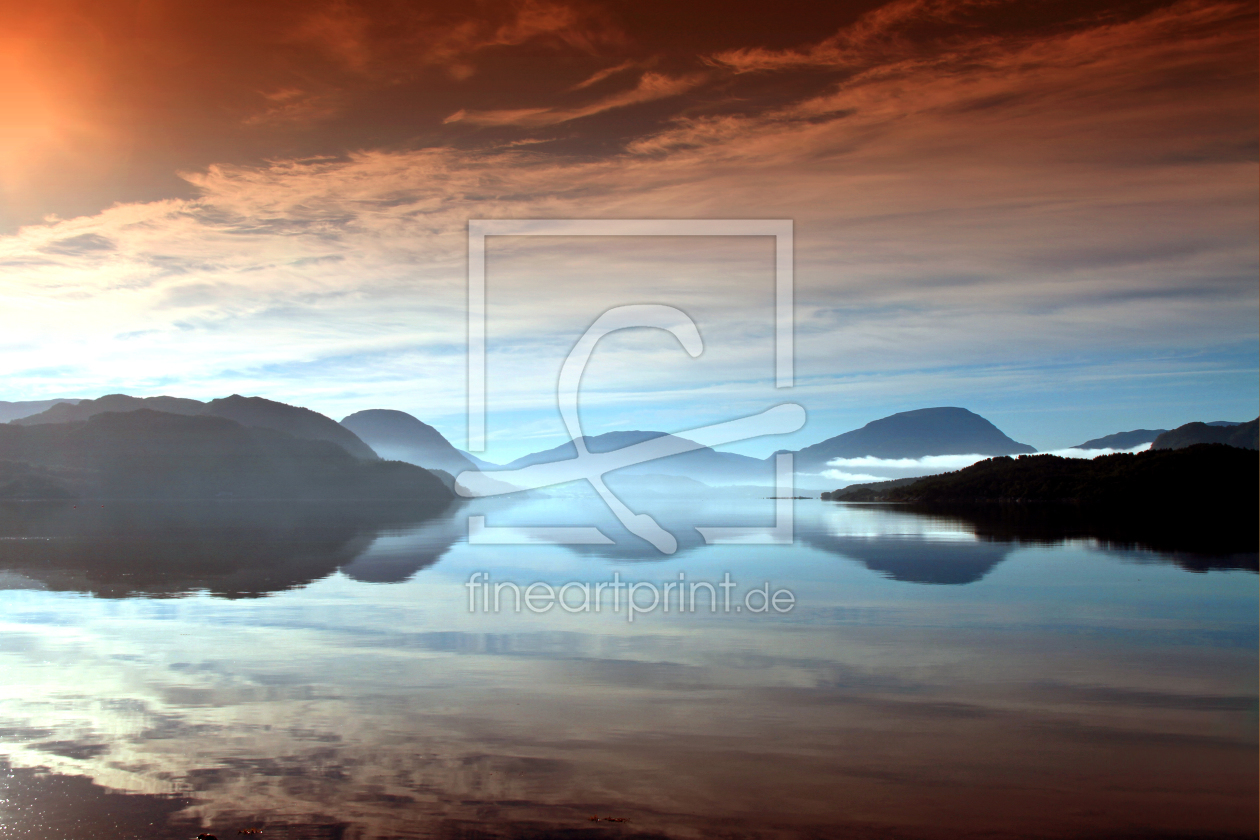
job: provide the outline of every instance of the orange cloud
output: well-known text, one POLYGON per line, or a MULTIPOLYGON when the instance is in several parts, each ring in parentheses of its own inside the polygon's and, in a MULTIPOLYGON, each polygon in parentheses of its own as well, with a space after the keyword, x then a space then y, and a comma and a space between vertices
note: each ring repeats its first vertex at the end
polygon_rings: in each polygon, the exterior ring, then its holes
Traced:
POLYGON ((857 52, 838 52, 839 42, 867 43, 912 19, 915 9, 958 9, 961 5, 907 0, 870 14, 849 30, 805 51, 765 53, 758 59, 745 52, 733 59, 743 71, 776 69, 832 61, 854 71, 829 91, 755 114, 679 118, 669 129, 631 142, 627 151, 638 154, 658 154, 674 150, 722 148, 735 138, 767 137, 766 151, 777 144, 776 157, 808 152, 784 143, 788 136, 808 137, 822 130, 792 127, 833 124, 864 142, 883 134, 906 146, 926 140, 912 135, 911 117, 916 130, 951 136, 969 132, 993 144, 995 155, 1007 155, 1010 137, 1074 131, 1072 156, 1135 154, 1111 132, 1118 108, 1133 118, 1140 102, 1156 99, 1165 102, 1143 117, 1164 128, 1146 139, 1148 146, 1185 134, 1185 114, 1192 112, 1204 130, 1236 122, 1241 87, 1254 88, 1254 71, 1248 80, 1225 68, 1254 36, 1254 10, 1246 3, 1188 0, 1126 22, 1104 22, 1048 37, 999 39, 981 32, 931 51, 924 49, 880 61, 870 52, 864 54, 867 66, 857 66, 857 52), (1183 100, 1183 86, 1201 85, 1200 95, 1183 100), (989 134, 979 131, 992 118, 995 122, 989 134), (1150 80, 1164 79, 1166 91, 1150 80))
POLYGON ((622 36, 592 7, 542 0, 527 0, 509 5, 501 3, 478 9, 476 14, 440 15, 432 11, 391 9, 389 16, 370 17, 366 12, 351 7, 343 0, 334 1, 310 13, 293 33, 294 40, 313 43, 349 69, 358 72, 394 73, 411 67, 444 66, 455 78, 465 78, 473 72, 472 62, 478 53, 493 47, 517 46, 536 40, 551 40, 572 49, 595 54, 602 45, 619 42, 622 36))
POLYGON ((592 26, 587 15, 574 6, 542 0, 527 0, 517 8, 514 18, 498 28, 492 37, 479 44, 475 48, 498 45, 518 45, 541 36, 554 36, 569 46, 589 52, 595 52, 599 44, 607 39, 609 34, 605 29, 592 26))
POLYGON ((444 123, 464 122, 477 125, 494 126, 514 125, 524 127, 538 127, 562 123, 614 109, 679 95, 692 89, 705 80, 702 74, 673 77, 654 72, 647 72, 642 75, 637 86, 631 90, 611 95, 590 104, 574 108, 537 108, 478 111, 461 110, 444 119, 444 123))
POLYGON ((616 65, 599 70, 584 80, 570 88, 575 91, 590 87, 614 75, 634 67, 635 62, 627 61, 616 65))
POLYGON ((243 121, 245 125, 256 126, 268 125, 312 123, 335 116, 340 111, 335 96, 314 94, 298 89, 286 88, 274 92, 261 94, 269 103, 263 111, 252 114, 243 121))
POLYGON ((822 41, 803 50, 772 50, 756 47, 725 51, 706 58, 711 65, 728 67, 740 73, 812 66, 850 67, 867 64, 874 60, 886 60, 909 53, 912 47, 902 33, 912 24, 951 21, 967 11, 983 7, 1010 4, 1017 0, 895 0, 863 15, 851 26, 822 41))
POLYGON ((364 72, 372 59, 372 50, 369 43, 371 20, 361 12, 352 8, 343 0, 335 0, 322 8, 310 13, 294 33, 295 39, 313 42, 353 71, 364 72))

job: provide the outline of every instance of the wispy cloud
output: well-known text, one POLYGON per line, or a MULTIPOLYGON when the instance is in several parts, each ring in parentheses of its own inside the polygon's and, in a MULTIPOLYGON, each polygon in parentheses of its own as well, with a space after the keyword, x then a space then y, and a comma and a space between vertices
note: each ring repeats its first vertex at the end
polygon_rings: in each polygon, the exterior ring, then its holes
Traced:
POLYGON ((635 61, 626 61, 619 64, 601 69, 575 85, 570 89, 575 91, 584 89, 597 84, 612 76, 637 66, 635 61))
POLYGON ((570 108, 532 108, 479 111, 461 110, 447 117, 445 123, 466 123, 489 126, 541 127, 571 121, 610 110, 653 101, 680 95, 698 86, 705 78, 699 74, 672 77, 661 73, 647 72, 642 75, 634 88, 607 96, 589 104, 570 108))
POLYGON ((865 483, 871 483, 889 480, 887 476, 882 476, 860 473, 852 473, 839 470, 827 470, 822 472, 822 477, 832 479, 846 484, 865 483))
POLYGON ((887 470, 923 470, 950 471, 960 469, 991 457, 990 455, 974 454, 957 454, 955 455, 927 456, 915 459, 887 459, 870 456, 834 459, 827 462, 831 467, 854 467, 877 468, 887 470))
POLYGON ((307 91, 289 85, 263 95, 268 103, 244 117, 243 124, 254 127, 306 125, 339 117, 354 98, 351 92, 374 86, 391 86, 421 71, 434 71, 459 82, 476 75, 479 60, 489 50, 549 41, 557 49, 591 55, 624 40, 619 30, 594 7, 547 0, 484 3, 475 14, 444 14, 435 9, 393 5, 386 11, 339 0, 313 5, 283 37, 287 46, 300 45, 316 49, 348 75, 306 72, 307 91))
POLYGON ((473 63, 481 52, 494 47, 516 46, 547 38, 565 47, 587 53, 621 42, 625 36, 596 7, 548 0, 529 0, 483 4, 475 15, 443 14, 421 7, 391 6, 383 12, 337 0, 314 6, 290 34, 290 39, 315 45, 349 69, 359 73, 394 75, 411 67, 442 67, 459 79, 473 73, 473 63))
POLYGON ((311 123, 330 118, 338 114, 341 107, 336 92, 315 93, 293 88, 284 88, 276 91, 260 94, 267 103, 263 110, 254 112, 244 119, 244 124, 252 126, 311 123))
POLYGON ((911 25, 938 24, 951 21, 973 9, 1013 4, 1018 0, 894 0, 863 14, 857 21, 826 39, 803 49, 774 50, 757 47, 740 48, 721 52, 708 57, 709 63, 730 68, 741 73, 815 66, 844 67, 859 67, 906 57, 916 51, 914 43, 903 34, 911 25))
POLYGON ((1127 449, 1113 449, 1109 448, 1095 449, 1088 449, 1070 448, 1054 450, 1042 454, 1048 454, 1066 458, 1091 459, 1102 456, 1121 453, 1136 453, 1149 450, 1151 444, 1147 443, 1127 449))
POLYGON ((79 256, 115 250, 116 246, 114 242, 108 238, 95 233, 82 233, 49 242, 38 249, 43 253, 70 256, 79 256))

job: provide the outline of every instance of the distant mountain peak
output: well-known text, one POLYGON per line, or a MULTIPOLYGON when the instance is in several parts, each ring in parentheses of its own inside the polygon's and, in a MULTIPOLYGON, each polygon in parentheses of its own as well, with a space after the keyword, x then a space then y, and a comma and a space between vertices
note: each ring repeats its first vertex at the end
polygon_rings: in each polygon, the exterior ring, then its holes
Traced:
POLYGON ((457 449, 434 427, 403 411, 388 409, 368 409, 351 414, 341 420, 341 425, 362 439, 384 458, 402 461, 454 475, 467 470, 477 469, 480 464, 470 456, 457 449))
MULTIPOLYGON (((663 438, 683 440, 695 447, 691 450, 620 468, 609 475, 626 476, 657 475, 688 478, 702 483, 718 485, 739 484, 766 486, 773 484, 773 469, 762 460, 734 453, 718 451, 698 444, 683 435, 647 430, 616 430, 595 435, 585 435, 581 438, 590 453, 599 454, 616 451, 648 441, 663 438)), ((567 441, 556 446, 521 457, 505 465, 502 469, 519 469, 533 465, 571 460, 578 456, 574 441, 567 441)))
MULTIPOLYGON (((666 432, 637 430, 616 430, 595 435, 584 435, 580 437, 589 452, 597 454, 615 451, 647 441, 667 437, 680 437, 666 432)), ((505 466, 514 469, 539 463, 546 463, 571 459, 577 457, 575 441, 567 441, 556 446, 518 458, 505 466)))
POLYGON ((828 462, 836 458, 871 457, 890 459, 919 458, 928 456, 961 454, 1002 455, 1033 453, 1035 448, 1011 439, 984 417, 962 407, 932 407, 897 413, 871 422, 860 428, 825 440, 797 451, 797 470, 807 471, 825 468, 828 462))
POLYGON ((1168 430, 1162 429, 1138 429, 1125 432, 1120 432, 1087 441, 1072 448, 1086 450, 1112 449, 1119 450, 1131 449, 1137 446, 1152 442, 1168 430))
POLYGON ((645 430, 617 430, 593 435, 587 435, 581 436, 589 452, 600 453, 613 451, 650 440, 666 437, 673 437, 688 440, 679 436, 664 432, 645 430))

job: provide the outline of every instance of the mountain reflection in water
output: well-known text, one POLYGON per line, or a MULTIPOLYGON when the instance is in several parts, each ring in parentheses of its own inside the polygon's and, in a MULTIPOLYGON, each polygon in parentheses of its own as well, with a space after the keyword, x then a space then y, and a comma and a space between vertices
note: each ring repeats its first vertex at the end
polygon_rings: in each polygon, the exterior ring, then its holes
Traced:
POLYGON ((813 547, 858 560, 872 570, 907 583, 964 584, 976 582, 1021 546, 1058 544, 1085 541, 1137 561, 1174 563, 1189 571, 1234 569, 1257 571, 1257 529, 1254 522, 1240 522, 1227 529, 1205 528, 1197 519, 1130 510, 1095 510, 1064 505, 1029 505, 915 506, 911 505, 823 503, 822 527, 804 527, 798 536, 813 547), (865 524, 871 517, 881 520, 876 528, 865 524))
POLYGON ((256 597, 301 586, 340 571, 359 580, 388 582, 401 581, 435 562, 461 535, 449 511, 438 513, 401 504, 266 503, 209 501, 169 503, 48 504, 20 503, 0 504, 0 570, 11 587, 23 576, 48 589, 88 592, 101 597, 172 596, 203 590, 222 597, 256 597), (412 536, 406 556, 392 555, 374 562, 370 549, 382 536, 404 527, 412 536))
POLYGON ((644 496, 638 504, 681 537, 673 557, 632 542, 597 501, 536 495, 455 505, 436 517, 401 508, 216 504, 85 507, 9 505, 0 517, 0 836, 33 840, 97 837, 176 840, 261 826, 264 838, 805 837, 1254 837, 1257 802, 1257 593, 1254 555, 1230 545, 1165 548, 1097 531, 1097 523, 1022 521, 1014 515, 797 501, 794 546, 707 546, 682 531, 697 525, 771 524, 773 503, 761 498, 666 499, 644 496), (798 602, 790 614, 623 614, 469 612, 466 583, 477 570, 499 581, 565 581, 721 579, 791 588, 798 602), (470 512, 494 526, 595 524, 623 544, 612 546, 478 546, 465 541, 470 512))
MULTIPOLYGON (((88 592, 102 597, 171 596, 204 590, 222 597, 256 597, 311 583, 339 571, 356 580, 381 583, 404 581, 431 565, 467 533, 466 516, 489 511, 502 522, 561 522, 563 517, 595 523, 615 541, 610 545, 572 545, 564 550, 608 560, 651 562, 664 556, 627 532, 597 499, 582 496, 559 500, 540 493, 452 505, 439 513, 401 503, 267 503, 219 501, 192 503, 0 503, 0 582, 18 587, 23 576, 42 588, 88 592)), ((823 503, 796 506, 796 537, 808 546, 860 562, 870 569, 898 581, 939 584, 967 584, 979 580, 1019 546, 1083 540, 1151 562, 1173 562, 1188 570, 1257 569, 1255 528, 1224 533, 1166 517, 1131 515, 1106 517, 1073 508, 1004 506, 932 508, 882 504, 823 503)), ((695 526, 772 525, 768 501, 744 497, 678 500, 646 497, 660 523, 678 537, 680 555, 706 547, 695 526)))

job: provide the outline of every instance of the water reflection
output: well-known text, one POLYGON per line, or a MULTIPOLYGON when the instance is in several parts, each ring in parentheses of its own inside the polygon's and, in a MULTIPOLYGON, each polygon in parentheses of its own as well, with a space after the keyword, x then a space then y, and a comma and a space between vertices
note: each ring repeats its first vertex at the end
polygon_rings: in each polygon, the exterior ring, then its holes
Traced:
MULTIPOLYGON (((205 830, 225 839, 256 825, 272 838, 569 837, 887 837, 1254 836, 1257 801, 1257 592, 1254 573, 1231 568, 1190 575, 1166 552, 1151 566, 1080 531, 1022 530, 971 517, 874 506, 798 505, 796 546, 698 546, 665 558, 649 546, 603 555, 549 546, 468 546, 466 513, 482 512, 492 524, 585 524, 573 499, 525 498, 423 518, 405 510, 348 512, 305 506, 286 510, 5 509, 0 566, 19 586, 0 595, 0 836, 37 840, 85 837, 187 838, 205 830), (798 608, 783 616, 645 614, 631 626, 621 615, 470 613, 464 584, 473 570, 492 570, 496 580, 642 578, 770 579, 797 592, 798 608)), ((771 519, 767 500, 726 498, 693 505, 668 500, 672 524, 748 524, 744 514, 771 519)))
POLYGON ((341 570, 364 581, 401 581, 436 561, 460 535, 451 510, 437 512, 404 504, 358 504, 219 502, 161 504, 113 502, 106 505, 58 503, 0 503, 0 585, 88 592, 101 597, 176 596, 203 590, 227 598, 256 597, 305 585, 341 570), (410 533, 405 553, 388 551, 388 533, 400 531, 410 533))
POLYGON ((897 581, 933 584, 967 584, 980 580, 1008 555, 1012 547, 980 540, 969 523, 962 519, 907 511, 891 506, 824 504, 816 518, 799 530, 799 538, 812 547, 858 561, 871 570, 897 581))
MULTIPOLYGON (((0 587, 81 591, 104 597, 175 596, 203 590, 227 598, 256 597, 308 584, 335 573, 372 583, 400 583, 433 564, 466 535, 468 514, 484 515, 493 526, 594 524, 616 541, 613 545, 567 546, 562 550, 603 561, 662 562, 667 556, 625 531, 599 499, 584 491, 558 497, 540 493, 454 504, 439 513, 402 504, 113 503, 106 505, 0 503, 0 587)), ((1099 517, 1071 508, 986 507, 926 508, 897 505, 804 502, 795 505, 795 537, 804 545, 859 562, 872 571, 898 582, 965 585, 981 580, 1021 545, 1089 543, 1141 562, 1174 563, 1190 571, 1230 569, 1257 570, 1256 529, 1204 529, 1176 517, 1136 516, 1099 517)), ((678 538, 680 556, 707 548, 695 526, 773 525, 772 502, 751 491, 735 490, 688 498, 632 490, 628 496, 637 510, 647 510, 678 538)))
POLYGON ((1007 505, 903 506, 906 516, 946 518, 965 524, 982 540, 1020 545, 1060 543, 1086 539, 1114 551, 1136 551, 1148 555, 1147 559, 1173 562, 1187 570, 1199 572, 1215 569, 1243 569, 1257 572, 1257 549, 1260 542, 1260 514, 1254 509, 1241 509, 1234 503, 1205 516, 1203 503, 1183 508, 1146 509, 1127 507, 1098 507, 1067 505, 1007 505))
POLYGON ((897 581, 936 584, 967 584, 977 582, 1021 546, 1086 543, 1142 563, 1173 563, 1189 571, 1236 569, 1258 571, 1256 523, 1239 522, 1238 527, 1225 530, 1202 528, 1196 520, 1129 511, 1100 512, 1074 507, 1046 507, 1021 505, 932 507, 906 505, 822 503, 821 513, 805 517, 797 536, 810 546, 859 561, 868 568, 897 581))
MULTIPOLYGON (((937 584, 967 584, 979 581, 1020 546, 1087 543, 1102 550, 1122 553, 1140 562, 1172 562, 1190 571, 1237 569, 1257 571, 1257 524, 1254 518, 1234 522, 1232 527, 1205 528, 1197 518, 1125 510, 1095 511, 1068 506, 918 506, 883 504, 843 504, 808 500, 795 504, 795 539, 813 548, 857 561, 873 571, 899 582, 937 584)), ((774 526, 773 504, 760 489, 734 488, 682 495, 646 492, 632 485, 618 487, 614 487, 636 512, 647 512, 678 539, 678 555, 706 549, 697 526, 774 526)), ((593 524, 614 541, 613 545, 569 545, 564 549, 583 556, 615 561, 661 562, 664 555, 628 532, 594 494, 579 487, 560 499, 544 494, 522 494, 486 520, 493 526, 593 524)))

